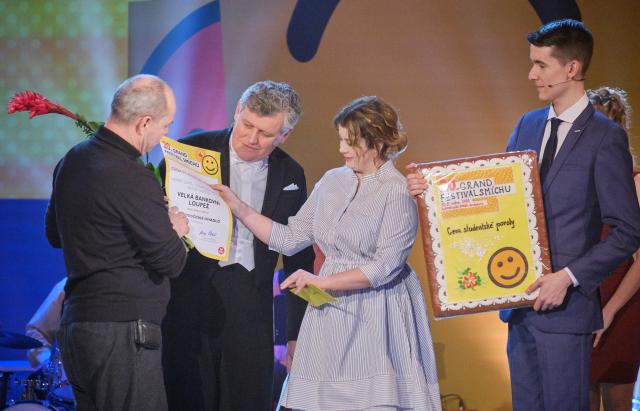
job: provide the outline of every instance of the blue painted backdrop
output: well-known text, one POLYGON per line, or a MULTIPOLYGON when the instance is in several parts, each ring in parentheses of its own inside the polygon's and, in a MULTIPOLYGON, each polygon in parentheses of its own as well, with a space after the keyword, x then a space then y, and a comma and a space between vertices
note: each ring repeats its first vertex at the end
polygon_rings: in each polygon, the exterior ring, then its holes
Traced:
MULTIPOLYGON (((0 274, 0 330, 24 333, 24 326, 56 282, 66 274, 61 251, 51 247, 45 238, 44 231, 44 215, 47 204, 47 200, 13 199, 2 199, 0 203, 0 225, 3 229, 3 234, 0 238, 0 259, 2 263, 0 274)), ((22 360, 26 359, 24 350, 12 350, 0 348, 0 360, 13 359, 22 360)))

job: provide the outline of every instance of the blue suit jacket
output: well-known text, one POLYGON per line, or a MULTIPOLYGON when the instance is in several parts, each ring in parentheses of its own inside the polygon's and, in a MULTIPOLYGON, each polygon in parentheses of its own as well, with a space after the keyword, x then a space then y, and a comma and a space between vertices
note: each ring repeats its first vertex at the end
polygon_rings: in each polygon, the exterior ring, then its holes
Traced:
MULTIPOLYGON (((524 315, 530 316, 533 324, 542 331, 568 333, 589 333, 601 327, 602 321, 598 290, 599 285, 619 263, 636 251, 640 245, 640 212, 632 176, 632 164, 626 132, 589 105, 575 121, 554 160, 542 188, 553 272, 568 266, 579 282, 579 286, 569 288, 563 304, 554 310, 537 313, 530 308, 515 310, 510 321, 516 321, 524 315), (609 235, 601 241, 600 237, 603 223, 610 225, 612 229, 609 235)), ((534 149, 539 155, 549 107, 524 114, 514 131, 507 146, 508 151, 534 149)))

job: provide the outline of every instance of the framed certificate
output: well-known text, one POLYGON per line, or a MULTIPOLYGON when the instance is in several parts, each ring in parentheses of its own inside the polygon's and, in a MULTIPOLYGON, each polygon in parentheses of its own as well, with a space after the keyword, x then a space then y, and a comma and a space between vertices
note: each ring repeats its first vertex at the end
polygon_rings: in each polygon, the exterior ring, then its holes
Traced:
POLYGON ((424 250, 434 314, 437 318, 508 308, 532 305, 538 293, 525 294, 526 288, 542 275, 551 272, 543 204, 539 180, 536 153, 532 151, 521 151, 430 163, 417 164, 417 168, 429 183, 427 189, 418 201, 424 250))

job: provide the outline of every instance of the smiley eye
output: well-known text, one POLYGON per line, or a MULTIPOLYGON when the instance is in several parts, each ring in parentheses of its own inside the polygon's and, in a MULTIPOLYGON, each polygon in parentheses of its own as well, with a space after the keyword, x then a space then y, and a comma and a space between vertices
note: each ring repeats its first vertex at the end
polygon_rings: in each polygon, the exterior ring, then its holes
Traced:
POLYGON ((497 264, 498 267, 502 267, 503 265, 503 264, 500 260, 497 264))
POLYGON ((513 257, 508 257, 507 261, 508 259, 508 262, 511 262, 509 263, 513 262, 513 257))

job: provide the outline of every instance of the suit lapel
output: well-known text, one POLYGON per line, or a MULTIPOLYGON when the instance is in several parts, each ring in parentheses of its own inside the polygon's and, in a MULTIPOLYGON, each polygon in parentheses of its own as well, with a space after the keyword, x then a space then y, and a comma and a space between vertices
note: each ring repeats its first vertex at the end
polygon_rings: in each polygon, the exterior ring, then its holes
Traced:
POLYGON ((536 136, 537 140, 534 146, 537 154, 538 158, 540 158, 541 152, 541 147, 548 116, 549 110, 548 108, 547 110, 543 111, 539 117, 535 121, 533 125, 534 129, 534 133, 531 135, 536 136))
POLYGON ((227 138, 227 142, 218 149, 221 155, 221 170, 222 184, 230 187, 230 152, 229 148, 230 140, 231 139, 227 138))
POLYGON ((264 201, 261 213, 269 218, 273 215, 278 198, 281 192, 281 187, 283 187, 284 173, 283 163, 277 159, 276 150, 270 154, 269 161, 267 178, 264 201))
POLYGON ((588 120, 594 112, 594 108, 589 104, 578 117, 574 122, 568 133, 553 162, 544 183, 543 192, 546 192, 552 183, 565 162, 568 158, 573 148, 581 136, 588 120))
POLYGON ((229 147, 232 128, 229 128, 224 130, 209 132, 203 134, 204 138, 200 144, 197 144, 197 146, 218 152, 220 153, 222 184, 229 186, 230 182, 230 170, 229 147))

